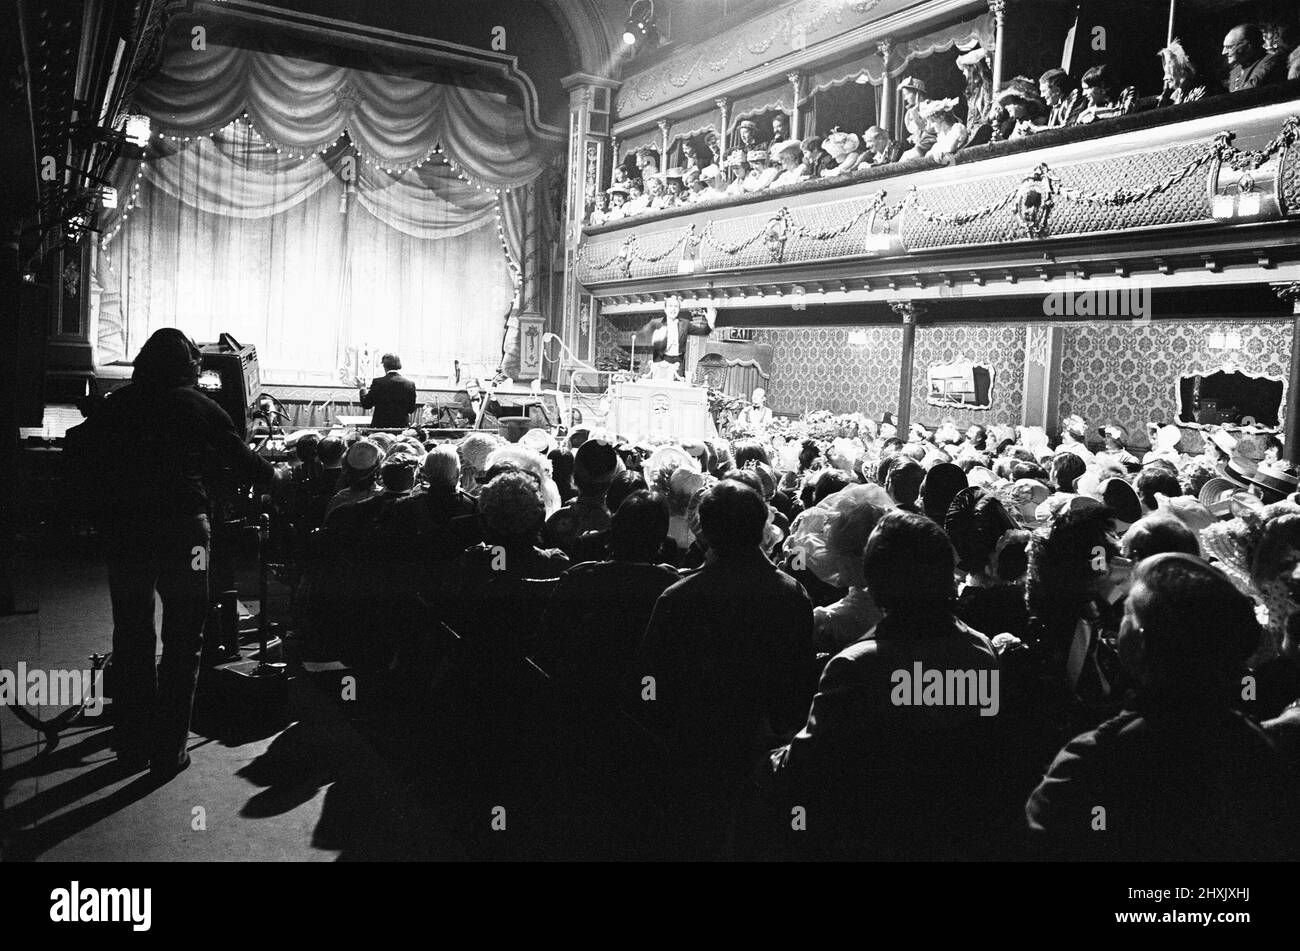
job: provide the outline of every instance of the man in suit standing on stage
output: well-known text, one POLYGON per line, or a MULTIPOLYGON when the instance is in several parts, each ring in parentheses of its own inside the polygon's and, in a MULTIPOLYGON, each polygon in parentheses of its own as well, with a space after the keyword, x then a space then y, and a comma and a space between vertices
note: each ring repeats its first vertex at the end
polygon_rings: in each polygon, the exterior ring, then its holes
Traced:
POLYGON ((416 388, 415 383, 400 374, 401 360, 396 354, 386 353, 381 359, 386 375, 374 379, 368 389, 362 385, 360 379, 356 381, 360 391, 360 402, 363 409, 374 409, 371 426, 378 428, 406 428, 409 424, 410 415, 416 409, 416 388))
POLYGON ((680 375, 685 376, 685 358, 689 335, 706 336, 712 332, 716 319, 716 311, 711 307, 706 309, 703 316, 681 315, 681 300, 676 297, 669 297, 665 302, 663 321, 656 319, 652 340, 652 361, 676 364, 680 375))

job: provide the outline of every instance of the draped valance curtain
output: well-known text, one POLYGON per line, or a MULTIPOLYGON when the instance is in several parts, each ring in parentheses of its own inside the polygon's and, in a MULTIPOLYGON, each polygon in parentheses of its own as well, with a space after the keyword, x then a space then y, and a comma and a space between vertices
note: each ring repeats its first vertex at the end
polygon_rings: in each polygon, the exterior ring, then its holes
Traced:
POLYGON ((159 74, 135 91, 132 110, 149 116, 155 134, 142 160, 121 162, 114 172, 123 201, 105 221, 96 276, 99 287, 100 364, 130 359, 151 330, 171 324, 208 340, 224 329, 259 347, 264 377, 274 383, 337 383, 349 350, 361 345, 398 351, 417 378, 449 374, 453 360, 492 367, 501 359, 502 323, 521 283, 526 186, 549 162, 554 143, 535 133, 508 91, 435 65, 386 62, 371 54, 320 56, 254 35, 224 35, 198 51, 179 41, 169 47, 159 74))

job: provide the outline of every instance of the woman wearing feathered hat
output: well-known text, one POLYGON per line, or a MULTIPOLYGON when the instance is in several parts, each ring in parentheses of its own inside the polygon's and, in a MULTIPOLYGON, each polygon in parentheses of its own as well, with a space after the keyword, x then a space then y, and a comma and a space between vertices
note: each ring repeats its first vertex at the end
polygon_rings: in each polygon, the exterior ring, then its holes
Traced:
MULTIPOLYGON (((954 98, 927 100, 919 108, 920 117, 935 137, 934 145, 925 153, 925 157, 938 164, 951 164, 956 153, 965 146, 968 139, 967 127, 956 116, 954 111, 958 101, 954 98)), ((905 153, 904 159, 911 157, 911 153, 905 153)), ((914 157, 920 157, 919 153, 914 157)))
POLYGON ((1012 79, 1008 85, 997 94, 996 101, 1009 115, 1015 123, 1006 138, 1017 139, 1040 131, 1045 127, 1048 111, 1037 84, 1027 77, 1019 76, 1012 79))

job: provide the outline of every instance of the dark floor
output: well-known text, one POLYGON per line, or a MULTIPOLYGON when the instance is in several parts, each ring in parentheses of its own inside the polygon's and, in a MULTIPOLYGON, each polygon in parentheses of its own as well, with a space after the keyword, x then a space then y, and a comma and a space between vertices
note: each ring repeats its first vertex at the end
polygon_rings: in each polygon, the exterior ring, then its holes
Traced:
MULTIPOLYGON (((190 743, 192 766, 163 785, 120 767, 108 746, 112 708, 61 733, 52 746, 8 709, 0 710, 3 770, 0 780, 0 858, 12 861, 267 861, 473 859, 635 858, 626 810, 609 810, 609 796, 595 791, 609 762, 582 763, 577 770, 557 770, 553 752, 531 737, 530 714, 477 705, 470 720, 449 710, 423 675, 401 677, 298 663, 292 637, 284 645, 289 674, 285 697, 270 703, 247 691, 247 683, 206 672, 200 686, 190 743)), ((112 634, 106 573, 92 543, 75 537, 24 555, 18 590, 19 614, 0 618, 0 668, 87 669, 91 653, 108 652, 112 634)), ((237 581, 242 604, 254 615, 258 609, 256 575, 245 566, 237 581)), ((271 617, 285 617, 287 588, 270 583, 271 617)), ((45 719, 59 711, 43 708, 30 711, 45 719)))

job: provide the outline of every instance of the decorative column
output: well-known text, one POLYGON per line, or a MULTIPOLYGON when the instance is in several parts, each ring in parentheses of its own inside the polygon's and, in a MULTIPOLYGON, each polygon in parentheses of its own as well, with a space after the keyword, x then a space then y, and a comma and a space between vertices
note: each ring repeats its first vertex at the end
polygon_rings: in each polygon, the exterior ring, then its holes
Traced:
POLYGON ((1002 88, 1004 59, 1004 31, 1007 0, 988 0, 988 4, 995 21, 995 44, 993 66, 992 87, 995 94, 1002 88))
POLYGON ((1039 324, 1026 326, 1024 373, 1022 387, 1022 425, 1042 427, 1046 432, 1054 429, 1057 423, 1060 389, 1060 368, 1064 328, 1039 324))
POLYGON ((660 172, 664 172, 668 167, 669 133, 669 122, 665 119, 660 119, 657 123, 660 133, 660 172))
POLYGON ((801 113, 800 105, 803 86, 801 73, 796 72, 787 73, 787 79, 791 84, 793 93, 790 126, 791 139, 801 141, 803 137, 800 121, 801 113))
POLYGON ((594 298, 583 289, 576 279, 576 257, 582 234, 586 205, 603 185, 610 160, 610 133, 613 89, 619 85, 617 81, 586 73, 574 73, 560 81, 570 96, 569 141, 563 226, 565 238, 562 336, 566 344, 579 359, 590 363, 594 359, 596 307, 594 298))
POLYGON ((879 126, 893 137, 893 107, 894 93, 892 79, 889 74, 890 60, 893 45, 893 41, 890 37, 877 41, 877 48, 882 58, 882 74, 879 110, 879 126))
POLYGON ((1280 299, 1291 305, 1292 319, 1292 337, 1289 374, 1284 403, 1284 424, 1283 447, 1286 460, 1300 465, 1300 281, 1287 284, 1274 285, 1274 289, 1280 299))
POLYGON ((906 439, 906 434, 910 425, 910 415, 913 381, 916 320, 924 314, 924 307, 912 301, 890 301, 890 307, 901 318, 903 326, 899 383, 899 393, 896 419, 900 437, 906 439))
POLYGON ((719 157, 719 167, 724 158, 729 144, 729 120, 730 116, 729 109, 730 102, 728 98, 724 97, 714 100, 719 110, 719 119, 720 123, 718 136, 719 148, 721 153, 719 157))

